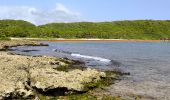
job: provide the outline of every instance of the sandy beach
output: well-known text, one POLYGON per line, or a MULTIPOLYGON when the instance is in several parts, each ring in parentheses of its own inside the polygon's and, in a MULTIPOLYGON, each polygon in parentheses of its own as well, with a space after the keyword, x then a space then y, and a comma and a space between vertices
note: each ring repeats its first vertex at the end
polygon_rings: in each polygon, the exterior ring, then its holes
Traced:
POLYGON ((10 38, 13 40, 26 40, 39 41, 43 41, 58 42, 170 42, 170 40, 145 40, 131 39, 94 39, 96 38, 92 39, 94 38, 90 39, 71 39, 57 38, 51 38, 47 39, 43 38, 10 38))

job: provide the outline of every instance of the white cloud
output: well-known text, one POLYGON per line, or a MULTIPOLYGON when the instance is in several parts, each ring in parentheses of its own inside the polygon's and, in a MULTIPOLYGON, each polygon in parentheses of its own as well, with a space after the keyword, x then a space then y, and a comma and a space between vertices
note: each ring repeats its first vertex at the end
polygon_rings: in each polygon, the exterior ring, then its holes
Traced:
POLYGON ((31 22, 37 25, 46 24, 46 23, 59 22, 73 22, 82 21, 81 16, 81 14, 77 12, 74 12, 70 10, 63 5, 59 3, 57 3, 55 8, 53 9, 47 10, 43 10, 32 7, 24 6, 16 7, 0 6, 0 19, 8 19, 23 20, 31 22))

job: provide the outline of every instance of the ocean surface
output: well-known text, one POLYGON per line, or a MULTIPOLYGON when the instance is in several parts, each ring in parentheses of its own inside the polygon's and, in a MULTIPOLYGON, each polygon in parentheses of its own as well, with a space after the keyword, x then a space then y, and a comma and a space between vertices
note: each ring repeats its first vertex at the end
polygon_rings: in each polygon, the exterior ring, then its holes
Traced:
POLYGON ((44 42, 42 43, 47 43, 50 45, 47 47, 41 47, 25 46, 13 47, 13 52, 21 54, 30 55, 43 55, 69 58, 77 60, 81 60, 85 62, 87 67, 88 66, 93 68, 106 69, 117 69, 121 70, 125 72, 130 72, 130 75, 123 78, 123 80, 117 82, 112 86, 108 89, 111 91, 112 95, 136 95, 145 97, 146 99, 161 100, 170 100, 170 42, 160 42, 156 43, 146 42, 75 42, 71 43, 65 42, 44 42))

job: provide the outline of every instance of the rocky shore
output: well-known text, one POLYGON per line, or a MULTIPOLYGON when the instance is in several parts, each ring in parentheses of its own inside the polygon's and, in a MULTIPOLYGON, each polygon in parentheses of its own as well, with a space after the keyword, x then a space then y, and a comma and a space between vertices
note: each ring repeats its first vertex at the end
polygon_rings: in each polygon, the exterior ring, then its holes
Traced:
POLYGON ((58 68, 67 66, 72 63, 72 65, 74 61, 73 61, 66 59, 65 60, 52 57, 48 57, 44 56, 39 57, 25 56, 12 54, 6 51, 9 47, 21 45, 46 46, 44 44, 40 44, 36 42, 30 41, 23 41, 16 40, 18 41, 0 41, 0 81, 0 99, 34 99, 39 97, 35 94, 38 93, 49 93, 53 90, 52 94, 56 96, 59 95, 64 95, 68 93, 71 93, 75 91, 80 92, 86 91, 87 87, 86 87, 88 83, 94 83, 106 77, 106 73, 92 69, 87 68, 82 70, 83 69, 74 69, 67 71, 56 70, 58 69, 58 68))
POLYGON ((11 47, 18 46, 26 45, 30 46, 28 45, 35 46, 48 46, 48 44, 44 44, 36 42, 36 41, 22 40, 18 40, 4 41, 0 40, 0 51, 4 51, 11 47))

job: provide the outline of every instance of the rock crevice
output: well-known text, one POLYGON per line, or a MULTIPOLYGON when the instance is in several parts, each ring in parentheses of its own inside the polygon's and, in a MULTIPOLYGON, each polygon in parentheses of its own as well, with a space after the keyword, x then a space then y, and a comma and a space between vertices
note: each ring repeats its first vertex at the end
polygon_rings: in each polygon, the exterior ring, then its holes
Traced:
POLYGON ((0 52, 0 88, 0 99, 4 99, 17 98, 15 99, 22 98, 27 98, 34 97, 36 92, 44 93, 45 94, 50 95, 53 91, 53 95, 63 95, 70 91, 84 91, 84 84, 91 82, 100 80, 101 77, 105 77, 105 73, 98 71, 94 69, 90 69, 88 68, 84 70, 75 69, 67 72, 62 71, 58 71, 56 68, 61 66, 65 66, 68 64, 64 62, 63 62, 59 59, 52 57, 48 57, 44 56, 40 57, 36 57, 17 55, 12 55, 6 52, 0 52))

